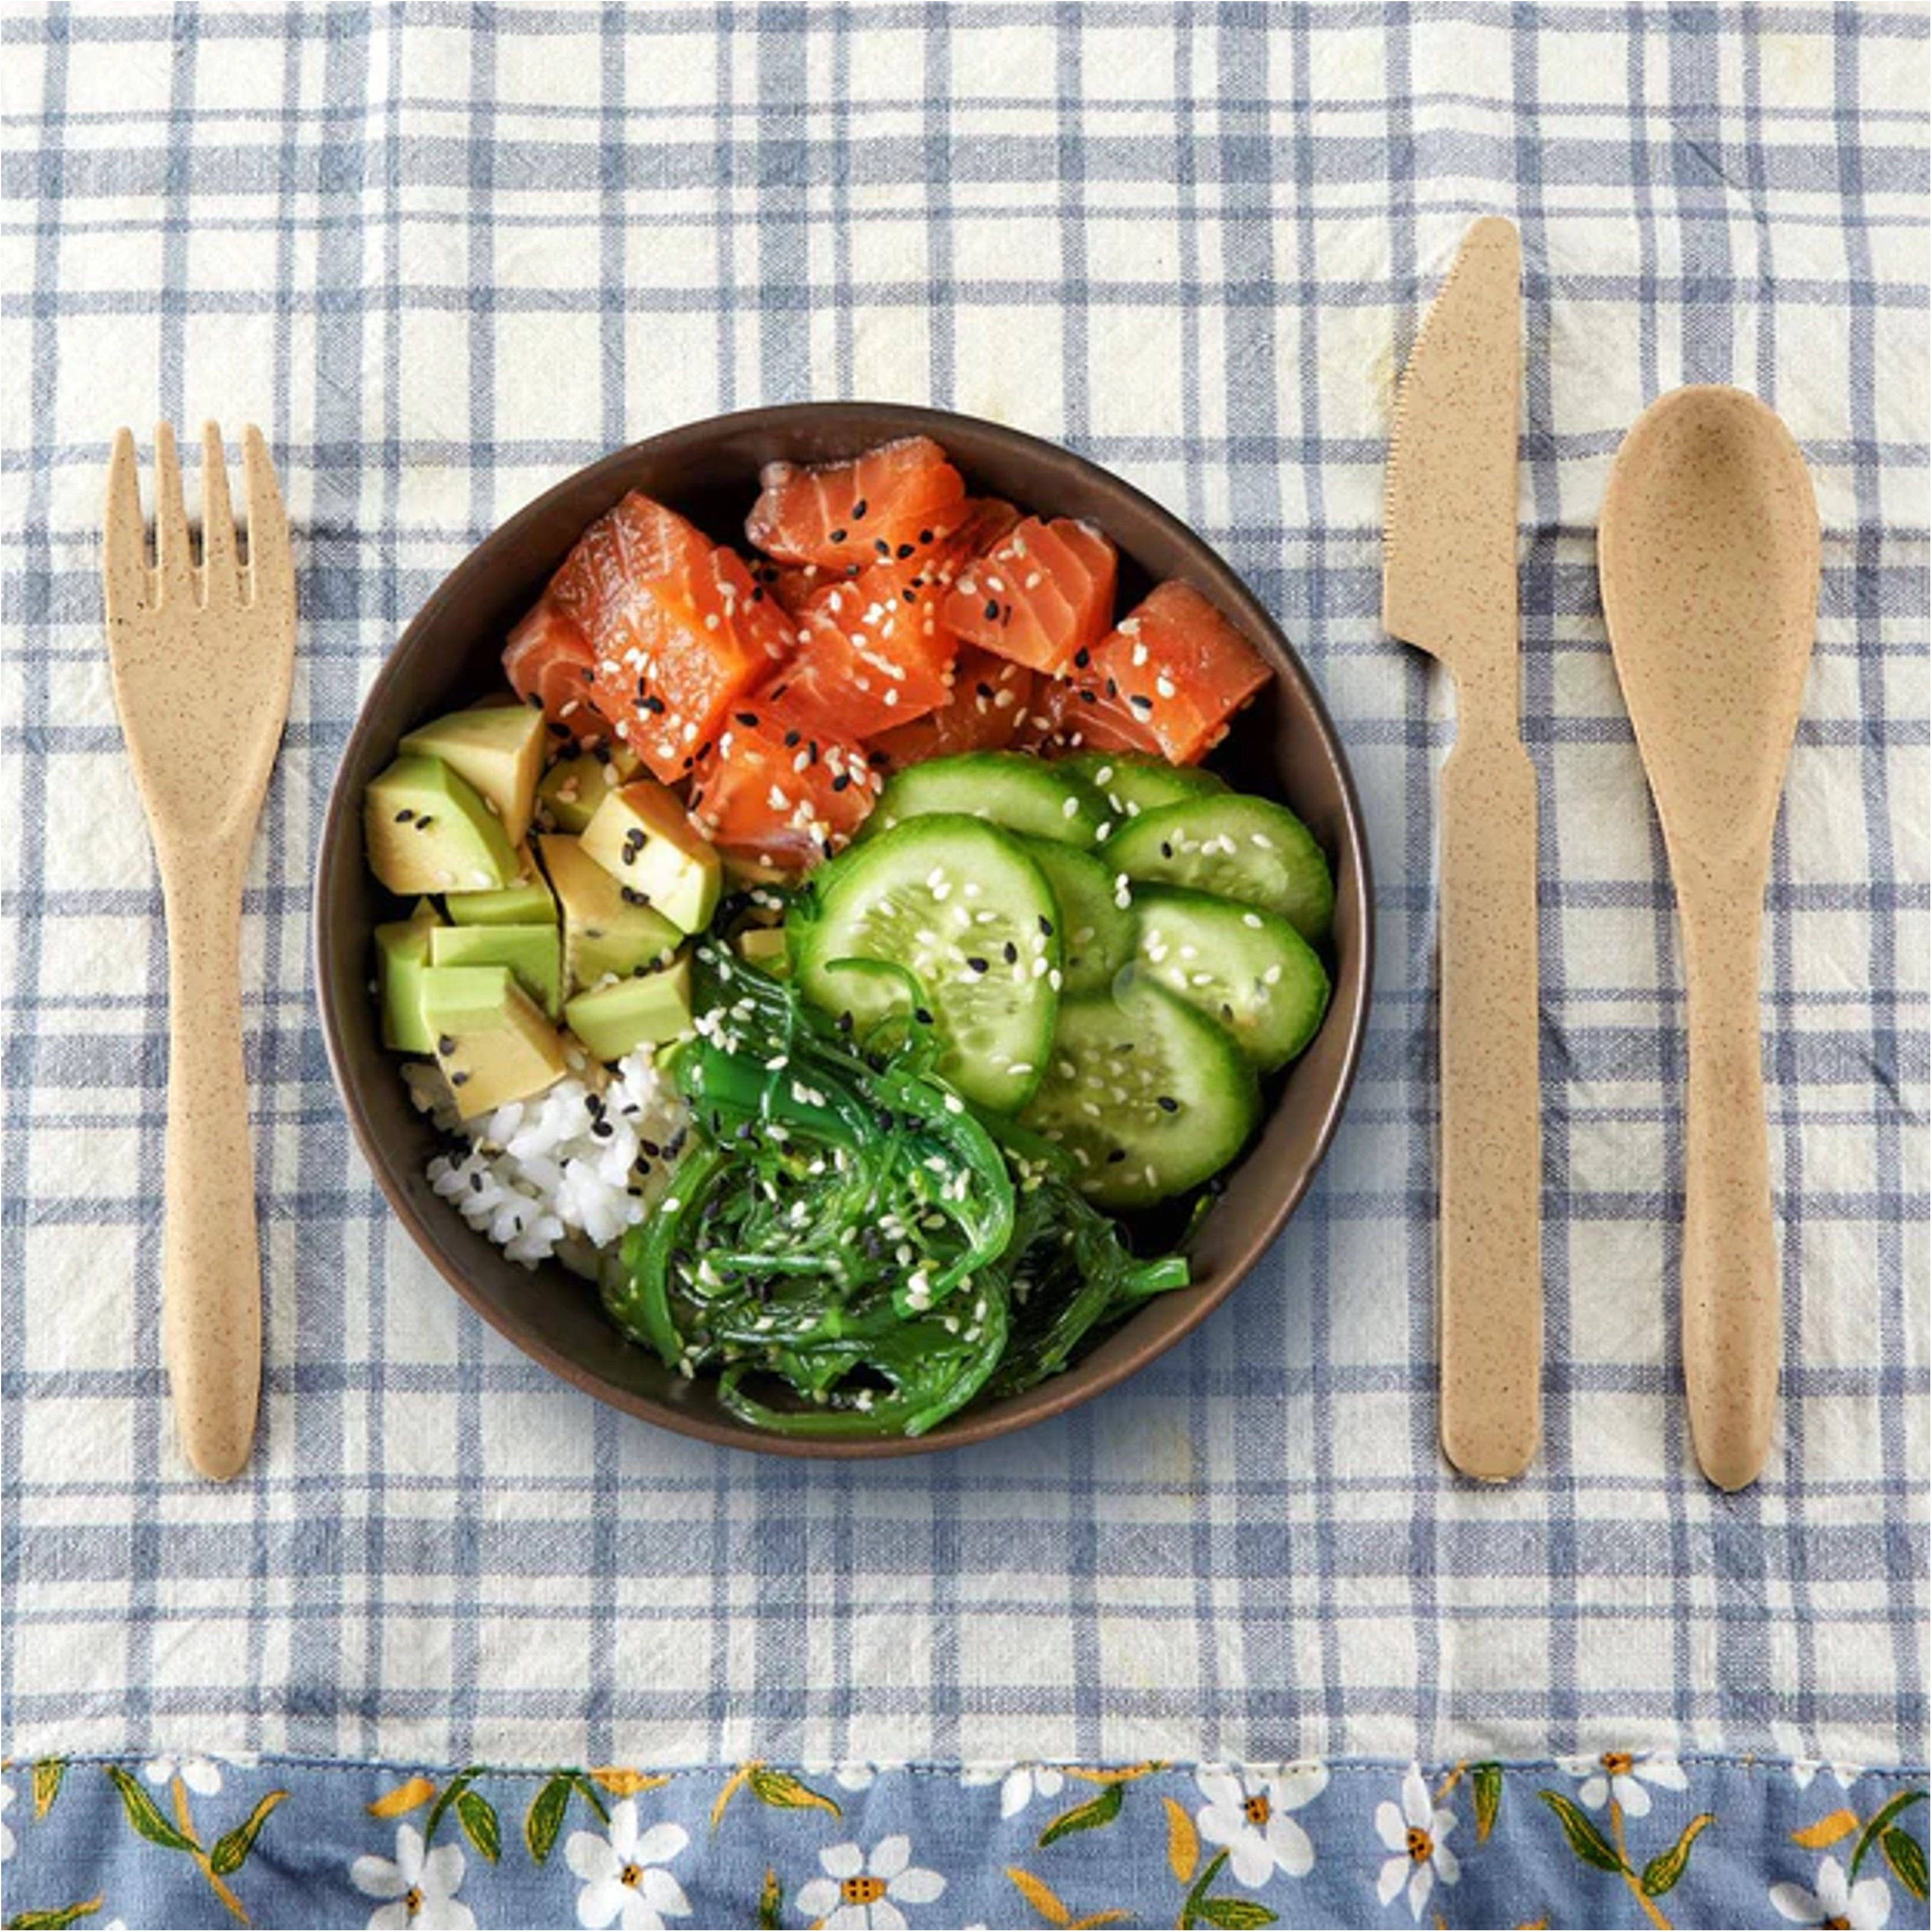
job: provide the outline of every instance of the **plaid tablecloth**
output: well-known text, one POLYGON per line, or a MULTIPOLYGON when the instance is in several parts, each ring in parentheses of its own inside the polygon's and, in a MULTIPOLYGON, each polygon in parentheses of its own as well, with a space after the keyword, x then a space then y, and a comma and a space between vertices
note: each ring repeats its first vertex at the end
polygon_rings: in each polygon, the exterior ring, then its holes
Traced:
POLYGON ((1244 4, 12 6, 4 51, 4 1674, 7 1751, 26 1758, 166 1750, 458 1765, 1418 1758, 1425 1766, 1632 1747, 1898 1766, 1926 1753, 1928 22, 1922 7, 1244 4), (1354 760, 1378 878, 1379 969, 1364 1075, 1335 1150, 1294 1223, 1258 1273, 1189 1343, 1106 1399, 999 1446, 878 1472, 712 1452, 598 1408, 531 1366, 465 1311, 415 1253, 352 1152, 324 1061, 312 993, 307 896, 325 798, 359 694, 410 614, 484 531, 574 466, 650 431, 761 400, 873 395, 957 406, 1062 440, 1148 489, 1196 525, 1276 611, 1323 688, 1354 760), (1678 947, 1657 831, 1604 639, 1592 523, 1622 433, 1661 391, 1727 381, 1780 411, 1818 487, 1825 581, 1815 656, 1774 862, 1764 1012, 1774 1183, 1786 1289, 1779 1430, 1765 1479, 1734 1498, 1700 1478, 1684 1426, 1676 1335, 1683 1054, 1678 947), (1499 1490, 1453 1480, 1437 1458, 1432 1398, 1432 773, 1454 735, 1442 677, 1377 625, 1382 471, 1391 388, 1420 310, 1473 217, 1520 224, 1529 350, 1522 473, 1524 730, 1541 782, 1547 1442, 1528 1477, 1499 1490), (267 1300, 262 1431, 248 1472, 225 1489, 196 1480, 171 1439, 156 1330, 166 1005, 160 905, 99 635, 97 506, 114 426, 217 418, 267 432, 297 532, 303 628, 289 725, 245 903, 249 1059, 267 1300))

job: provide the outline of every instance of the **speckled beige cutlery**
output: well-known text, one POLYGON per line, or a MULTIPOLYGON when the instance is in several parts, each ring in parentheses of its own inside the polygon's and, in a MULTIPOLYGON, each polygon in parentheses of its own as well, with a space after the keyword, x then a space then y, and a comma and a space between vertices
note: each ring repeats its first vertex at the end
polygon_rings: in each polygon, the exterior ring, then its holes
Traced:
POLYGON ((1508 220, 1490 217, 1471 227, 1414 345, 1399 391, 1389 466, 1382 608, 1387 631, 1441 658, 1455 680, 1457 738, 1441 775, 1439 1335, 1442 1440, 1448 1459, 1467 1475, 1502 1481, 1522 1473, 1539 1438, 1541 1343, 1536 778, 1519 736, 1519 643, 1516 569, 1517 422, 1522 362, 1518 233, 1508 220))
POLYGON ((1615 663, 1662 826, 1676 894, 1684 949, 1689 1067, 1682 1273, 1682 1346, 1694 1444, 1707 1476, 1727 1490, 1750 1484, 1762 1468, 1773 1420, 1780 1357, 1781 1294, 1770 1201, 1759 1009, 1761 918, 1777 809, 1814 641, 1820 570, 1819 524, 1811 484, 1795 440, 1772 411, 1744 392, 1714 386, 1683 388, 1653 404, 1624 437, 1608 484, 1599 534, 1599 573, 1615 663))
POLYGON ((239 928, 243 872, 288 708, 296 628, 294 580, 286 520, 272 464, 259 430, 243 434, 248 558, 240 557, 218 428, 203 429, 202 554, 194 558, 172 428, 155 430, 155 559, 148 565, 134 440, 124 428, 116 435, 108 478, 103 559, 106 629, 116 706, 150 829, 164 896, 169 947, 170 1019, 161 1336, 182 1444, 191 1463, 207 1476, 229 1478, 247 1462, 257 1411, 261 1351, 260 1286, 241 1023, 239 928))

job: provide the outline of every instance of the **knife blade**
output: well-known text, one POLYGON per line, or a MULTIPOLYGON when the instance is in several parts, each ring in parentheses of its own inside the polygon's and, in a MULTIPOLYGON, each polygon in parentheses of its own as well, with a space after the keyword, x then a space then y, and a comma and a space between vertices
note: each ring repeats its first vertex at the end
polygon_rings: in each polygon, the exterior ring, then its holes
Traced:
POLYGON ((1519 633, 1516 572, 1517 420, 1522 379, 1520 240, 1511 222, 1488 217, 1471 227, 1414 344, 1397 392, 1388 476, 1383 583, 1384 628, 1441 659, 1455 682, 1458 732, 1440 779, 1438 1334, 1441 1435, 1445 1455, 1465 1474, 1498 1481, 1522 1473, 1539 1438, 1542 1340, 1535 773, 1520 740, 1519 633))

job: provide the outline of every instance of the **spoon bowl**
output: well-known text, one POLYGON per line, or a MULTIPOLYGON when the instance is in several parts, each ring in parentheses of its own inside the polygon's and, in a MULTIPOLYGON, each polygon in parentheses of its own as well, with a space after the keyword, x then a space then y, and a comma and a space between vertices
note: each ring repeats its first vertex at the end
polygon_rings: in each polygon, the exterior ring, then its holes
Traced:
POLYGON ((1694 1442, 1705 1472, 1721 1487, 1736 1490, 1756 1479, 1768 1450, 1779 1367, 1779 1272, 1771 1214, 1759 1022, 1760 932, 1777 810, 1812 650, 1820 577, 1820 529, 1810 482, 1795 440, 1772 410, 1743 391, 1711 386, 1681 389, 1652 404, 1624 437, 1610 479, 1599 530, 1599 572, 1614 662, 1664 835, 1683 935, 1690 1063, 1682 1274, 1683 1354, 1694 1442))

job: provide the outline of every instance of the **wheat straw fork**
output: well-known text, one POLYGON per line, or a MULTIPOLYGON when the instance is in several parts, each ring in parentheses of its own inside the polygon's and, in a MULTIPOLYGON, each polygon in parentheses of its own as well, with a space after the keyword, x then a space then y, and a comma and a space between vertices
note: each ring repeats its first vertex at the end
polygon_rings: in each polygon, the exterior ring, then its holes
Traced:
POLYGON ((192 546, 173 433, 165 423, 154 432, 154 557, 149 565, 132 434, 116 433, 108 475, 103 557, 106 631, 116 700, 164 886, 169 956, 170 1040, 160 1334, 182 1444, 194 1468, 212 1478, 232 1478, 247 1462, 254 1434, 261 1369, 260 1285, 241 1023, 239 939, 242 879, 256 823, 286 718, 292 673, 296 609, 287 526, 274 471, 260 433, 250 425, 242 436, 248 558, 241 556, 218 427, 203 428, 200 557, 192 546))
POLYGON ((1665 837, 1683 939, 1689 1064, 1682 1274, 1682 1352, 1694 1445, 1706 1474, 1722 1489, 1737 1490, 1757 1478, 1768 1449, 1779 1370, 1781 1294, 1771 1204, 1760 1029, 1760 932, 1774 826, 1814 640, 1820 570, 1818 512, 1798 446, 1778 416, 1756 398, 1726 386, 1697 386, 1670 394, 1646 410, 1624 439, 1606 489, 1599 533, 1599 572, 1614 661, 1665 837))

